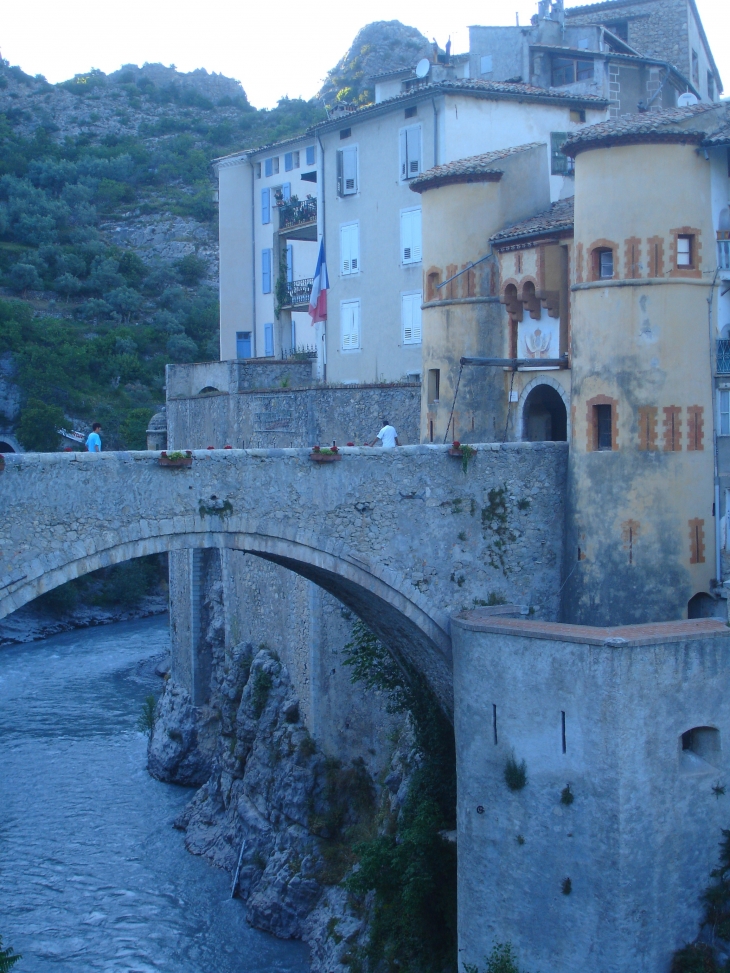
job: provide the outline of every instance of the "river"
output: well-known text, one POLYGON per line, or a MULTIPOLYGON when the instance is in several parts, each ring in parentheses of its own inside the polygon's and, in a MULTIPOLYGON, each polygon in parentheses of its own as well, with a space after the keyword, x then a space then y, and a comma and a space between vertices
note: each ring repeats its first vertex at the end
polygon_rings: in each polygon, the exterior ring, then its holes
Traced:
POLYGON ((247 926, 242 902, 230 899, 231 877, 186 852, 182 835, 171 823, 194 792, 153 780, 146 772, 146 738, 135 728, 146 695, 161 691, 162 680, 154 674, 155 665, 170 644, 166 619, 157 618, 79 631, 0 651, 0 936, 25 958, 13 969, 19 973, 85 973, 89 971, 191 973, 301 973, 308 969, 308 950, 300 943, 280 941, 247 926))

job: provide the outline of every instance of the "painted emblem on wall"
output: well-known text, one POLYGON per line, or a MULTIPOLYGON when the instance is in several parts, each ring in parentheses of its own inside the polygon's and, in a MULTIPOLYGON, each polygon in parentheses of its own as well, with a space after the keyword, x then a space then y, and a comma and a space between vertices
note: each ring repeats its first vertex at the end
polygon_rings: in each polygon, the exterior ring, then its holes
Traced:
POLYGON ((559 337, 558 329, 560 324, 556 319, 550 318, 545 313, 543 318, 537 322, 528 318, 518 326, 518 357, 525 359, 544 359, 558 357, 559 337))

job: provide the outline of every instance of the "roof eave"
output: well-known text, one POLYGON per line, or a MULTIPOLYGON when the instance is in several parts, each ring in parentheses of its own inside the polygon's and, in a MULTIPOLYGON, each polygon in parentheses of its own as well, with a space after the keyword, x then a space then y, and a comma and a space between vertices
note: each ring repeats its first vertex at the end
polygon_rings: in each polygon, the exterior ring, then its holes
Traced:
POLYGON ((461 184, 487 182, 499 182, 504 174, 504 170, 490 170, 480 173, 468 173, 437 176, 419 181, 415 180, 410 183, 410 190, 420 194, 432 189, 454 184, 461 184))
POLYGON ((659 132, 631 133, 601 136, 594 139, 578 142, 572 145, 566 143, 562 150, 565 155, 574 158, 582 152, 597 149, 626 145, 651 144, 690 144, 701 145, 707 134, 701 131, 688 131, 686 132, 659 132))

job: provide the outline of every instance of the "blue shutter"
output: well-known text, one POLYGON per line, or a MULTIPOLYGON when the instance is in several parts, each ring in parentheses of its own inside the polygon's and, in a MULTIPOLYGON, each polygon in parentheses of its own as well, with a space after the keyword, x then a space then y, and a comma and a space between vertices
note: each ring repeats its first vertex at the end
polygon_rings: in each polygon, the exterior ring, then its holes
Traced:
POLYGON ((269 176, 273 175, 273 158, 269 158, 265 160, 264 168, 265 166, 265 176, 269 177, 269 176))
POLYGON ((274 355, 274 346, 273 323, 266 323, 264 326, 265 348, 265 357, 271 357, 274 355))
POLYGON ((308 146, 306 149, 306 165, 315 165, 315 146, 308 146))
POLYGON ((271 222, 271 213, 270 194, 271 192, 269 188, 261 189, 261 200, 262 220, 262 224, 267 224, 271 222))
POLYGON ((291 183, 285 182, 282 186, 283 201, 288 202, 291 198, 291 183))
POLYGON ((285 158, 285 171, 291 171, 293 168, 293 152, 288 152, 290 153, 285 153, 284 160, 285 158))
POLYGON ((293 279, 293 247, 290 243, 286 248, 286 257, 287 279, 287 283, 292 283, 293 279))
POLYGON ((265 294, 271 293, 271 267, 272 249, 264 249, 262 252, 262 292, 265 294))

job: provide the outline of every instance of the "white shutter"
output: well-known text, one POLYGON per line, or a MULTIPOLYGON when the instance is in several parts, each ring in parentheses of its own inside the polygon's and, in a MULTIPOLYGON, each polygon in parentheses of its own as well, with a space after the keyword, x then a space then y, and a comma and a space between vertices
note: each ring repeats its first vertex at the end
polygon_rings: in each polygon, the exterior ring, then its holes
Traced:
POLYGON ((359 268, 359 223, 341 225, 341 275, 348 275, 357 273, 359 268))
POLYGON ((408 167, 407 130, 402 130, 399 137, 400 145, 400 179, 407 179, 408 167))
POLYGON ((407 163, 408 167, 407 174, 407 178, 413 178, 421 172, 420 153, 421 131, 420 126, 413 126, 406 129, 407 155, 407 163))
POLYGON ((357 192, 357 147, 353 146, 342 150, 342 165, 343 169, 342 186, 342 191, 343 195, 353 194, 357 192))
POLYGON ((359 349, 359 325, 360 305, 359 301, 342 302, 341 309, 342 351, 359 349))
POLYGON ((401 212, 401 262, 406 263, 413 263, 420 262, 422 258, 421 231, 421 213, 420 209, 406 210, 401 212))
POLYGON ((403 344, 420 344, 422 339, 421 316, 421 308, 422 296, 420 292, 418 293, 402 295, 402 310, 403 344))

